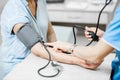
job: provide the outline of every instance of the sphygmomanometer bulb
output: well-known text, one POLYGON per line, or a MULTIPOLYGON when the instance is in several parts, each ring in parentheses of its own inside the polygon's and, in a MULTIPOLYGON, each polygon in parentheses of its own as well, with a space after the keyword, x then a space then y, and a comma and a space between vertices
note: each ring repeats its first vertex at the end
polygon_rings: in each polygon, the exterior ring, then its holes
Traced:
POLYGON ((99 41, 99 37, 92 31, 87 31, 90 33, 88 34, 92 36, 90 37, 94 40, 92 41, 99 41))

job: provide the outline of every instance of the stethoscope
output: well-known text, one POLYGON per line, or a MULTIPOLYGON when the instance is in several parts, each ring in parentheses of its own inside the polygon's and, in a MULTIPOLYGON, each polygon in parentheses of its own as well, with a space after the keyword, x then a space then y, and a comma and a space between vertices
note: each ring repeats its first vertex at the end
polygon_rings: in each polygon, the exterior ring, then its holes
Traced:
MULTIPOLYGON (((44 47, 47 52, 49 56, 48 63, 44 66, 42 68, 38 69, 37 73, 41 76, 43 77, 50 78, 54 77, 60 74, 62 70, 61 70, 62 68, 59 64, 55 63, 53 63, 55 62, 51 60, 51 54, 44 43, 44 41, 40 41, 44 47), (51 62, 52 67, 55 68, 56 72, 55 74, 51 75, 45 75, 40 72, 45 69, 46 67, 47 69, 47 67, 51 62)), ((105 3, 105 4, 99 13, 98 19, 96 27, 96 29, 95 33, 91 31, 89 31, 89 35, 90 33, 92 40, 85 46, 89 46, 93 41, 98 41, 99 40, 97 34, 96 36, 99 26, 100 18, 103 11, 106 7, 108 5, 109 5, 112 0, 106 0, 105 3)), ((73 28, 74 40, 74 44, 76 44, 76 40, 75 29, 77 27, 82 29, 85 30, 85 29, 80 27, 79 25, 74 25, 73 28)))

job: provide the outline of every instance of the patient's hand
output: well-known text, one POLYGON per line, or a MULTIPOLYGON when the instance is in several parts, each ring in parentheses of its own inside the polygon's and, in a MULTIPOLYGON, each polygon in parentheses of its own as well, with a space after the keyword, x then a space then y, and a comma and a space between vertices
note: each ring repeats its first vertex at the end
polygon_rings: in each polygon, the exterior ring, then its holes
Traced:
POLYGON ((50 46, 51 47, 57 52, 69 52, 69 48, 74 45, 67 42, 57 41, 58 42, 46 43, 46 46, 50 46))

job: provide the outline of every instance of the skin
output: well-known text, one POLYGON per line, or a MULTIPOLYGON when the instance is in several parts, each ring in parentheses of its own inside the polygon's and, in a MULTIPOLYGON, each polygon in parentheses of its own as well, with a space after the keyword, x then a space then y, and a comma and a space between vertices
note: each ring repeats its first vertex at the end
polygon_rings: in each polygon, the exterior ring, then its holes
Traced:
POLYGON ((88 61, 92 62, 93 63, 97 63, 101 62, 104 58, 105 57, 113 51, 113 48, 107 44, 101 39, 95 46, 90 46, 86 47, 78 46, 74 49, 73 54, 74 54, 79 57, 86 59, 88 61))

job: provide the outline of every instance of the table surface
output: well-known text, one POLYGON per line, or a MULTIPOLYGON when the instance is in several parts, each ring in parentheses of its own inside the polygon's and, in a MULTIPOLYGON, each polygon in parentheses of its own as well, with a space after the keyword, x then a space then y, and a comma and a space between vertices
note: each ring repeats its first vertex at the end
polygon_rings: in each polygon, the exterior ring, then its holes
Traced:
MULTIPOLYGON (((61 63, 57 63, 61 65, 63 69, 60 75, 57 76, 53 78, 45 78, 38 75, 37 70, 45 65, 48 61, 44 59, 34 56, 36 55, 30 54, 27 58, 20 63, 3 79, 6 80, 109 80, 111 71, 111 61, 114 59, 115 55, 116 54, 111 54, 107 56, 102 64, 95 70, 91 70, 85 69, 79 66, 66 64, 61 63)), ((51 66, 50 64, 48 67, 48 68, 43 71, 44 74, 53 74, 54 72, 54 71, 51 66)))

